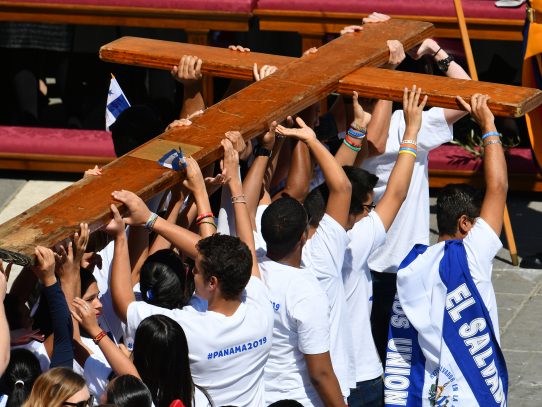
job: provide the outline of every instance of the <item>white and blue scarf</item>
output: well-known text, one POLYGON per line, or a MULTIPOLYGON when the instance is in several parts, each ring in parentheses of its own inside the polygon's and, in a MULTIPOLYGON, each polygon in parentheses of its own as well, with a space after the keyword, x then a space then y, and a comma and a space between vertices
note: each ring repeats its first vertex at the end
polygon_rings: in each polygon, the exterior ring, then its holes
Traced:
POLYGON ((489 312, 481 297, 469 271, 466 252, 461 240, 449 240, 444 243, 444 255, 439 263, 438 276, 431 276, 430 267, 425 267, 409 284, 399 278, 402 269, 407 267, 428 248, 424 245, 416 245, 400 265, 398 275, 398 290, 391 314, 384 383, 385 389, 385 406, 394 406, 506 406, 508 383, 508 376, 505 361, 497 340, 489 312), (442 334, 438 334, 430 317, 432 295, 445 294, 442 327, 442 334), (422 282, 434 281, 429 293, 423 287, 422 282))

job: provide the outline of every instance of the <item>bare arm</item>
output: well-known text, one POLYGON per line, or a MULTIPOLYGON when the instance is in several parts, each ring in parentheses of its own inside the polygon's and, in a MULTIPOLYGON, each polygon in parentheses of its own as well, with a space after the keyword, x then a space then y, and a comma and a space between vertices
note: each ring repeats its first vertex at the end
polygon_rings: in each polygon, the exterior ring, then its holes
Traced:
MULTIPOLYGON (((412 56, 416 59, 420 58, 424 55, 431 55, 435 62, 441 61, 449 56, 444 49, 441 48, 437 42, 432 39, 426 39, 420 46, 412 52, 412 56)), ((454 61, 452 61, 449 66, 447 71, 445 73, 447 77, 458 79, 470 80, 470 77, 461 66, 454 61)), ((448 109, 444 109, 444 115, 448 124, 451 125, 469 113, 461 110, 448 109)))
POLYGON ((201 71, 202 60, 195 56, 191 56, 183 55, 178 66, 174 66, 171 72, 172 75, 175 79, 183 84, 183 102, 180 117, 182 119, 188 119, 198 112, 205 109, 205 104, 202 95, 202 84, 201 80, 202 76, 201 71))
POLYGON ((252 226, 247 206, 246 198, 243 193, 243 189, 239 173, 237 170, 239 157, 230 140, 224 139, 221 143, 224 149, 224 168, 229 176, 228 186, 231 193, 235 216, 235 224, 238 237, 247 245, 251 252, 253 261, 252 264, 252 275, 261 279, 260 275, 256 253, 252 226))
MULTIPOLYGON (((137 370, 133 363, 106 334, 99 340, 98 345, 115 373, 119 376, 127 374, 133 375, 140 378, 137 370)), ((90 309, 81 298, 75 298, 72 303, 72 316, 82 325, 92 338, 96 338, 101 334, 102 330, 98 324, 94 310, 90 309)))
MULTIPOLYGON (((246 197, 249 214, 253 230, 256 230, 255 219, 258 205, 262 194, 262 190, 264 187, 264 178, 270 161, 270 157, 265 155, 260 155, 255 157, 253 162, 243 182, 243 191, 246 197)), ((274 147, 276 122, 273 122, 270 127, 269 131, 262 137, 260 139, 260 147, 272 152, 274 147)))
MULTIPOLYGON (((375 209, 379 216, 386 231, 390 228, 407 195, 416 159, 412 154, 404 153, 400 153, 392 171, 384 194, 375 209)), ((421 127, 422 113, 427 100, 427 95, 423 98, 422 102, 418 104, 421 92, 421 88, 416 91, 415 85, 410 92, 405 88, 403 99, 403 106, 406 128, 403 138, 403 142, 408 141, 413 143, 417 143, 417 136, 418 132, 421 127)), ((416 149, 415 144, 402 144, 409 148, 416 149)))
POLYGON ((351 195, 351 184, 342 168, 327 149, 317 139, 313 130, 304 123, 302 119, 298 117, 296 120, 300 128, 294 129, 289 129, 282 126, 277 126, 277 132, 282 135, 294 137, 304 142, 308 147, 323 172, 329 191, 329 196, 325 212, 345 228, 347 224, 351 195))
MULTIPOLYGON (((508 187, 507 167, 503 149, 501 144, 499 135, 492 135, 484 138, 484 173, 486 189, 482 204, 480 217, 485 220, 498 236, 500 235, 503 223, 503 217, 508 187)), ((484 135, 488 133, 496 133, 496 128, 494 124, 494 117, 487 105, 489 98, 487 95, 474 94, 471 99, 471 105, 468 104, 459 97, 457 98, 460 102, 479 124, 484 135)))
POLYGON ((338 381, 333 370, 329 352, 325 352, 325 353, 312 355, 304 354, 307 366, 309 375, 311 382, 325 406, 341 407, 345 407, 344 401, 338 381))
MULTIPOLYGON (((347 134, 343 142, 335 155, 336 161, 342 166, 349 165, 349 166, 353 165, 359 155, 366 156, 367 151, 366 146, 366 138, 365 136, 359 139, 353 138, 351 135, 347 134), (355 150, 359 147, 361 150, 357 151, 355 150)), ((357 131, 366 131, 371 120, 371 115, 364 111, 358 100, 358 94, 355 90, 353 93, 353 104, 354 118, 351 127, 355 129, 361 129, 357 131)))

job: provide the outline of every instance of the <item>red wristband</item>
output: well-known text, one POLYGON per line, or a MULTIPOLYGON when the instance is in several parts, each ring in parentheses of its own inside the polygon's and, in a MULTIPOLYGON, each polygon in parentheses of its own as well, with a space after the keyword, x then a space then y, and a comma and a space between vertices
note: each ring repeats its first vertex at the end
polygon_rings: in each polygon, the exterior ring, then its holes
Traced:
POLYGON ((207 213, 203 213, 197 216, 196 220, 197 222, 209 217, 213 217, 214 219, 214 214, 211 212, 207 213))
POLYGON ((95 338, 94 336, 93 340, 96 345, 107 335, 105 331, 102 330, 95 338))

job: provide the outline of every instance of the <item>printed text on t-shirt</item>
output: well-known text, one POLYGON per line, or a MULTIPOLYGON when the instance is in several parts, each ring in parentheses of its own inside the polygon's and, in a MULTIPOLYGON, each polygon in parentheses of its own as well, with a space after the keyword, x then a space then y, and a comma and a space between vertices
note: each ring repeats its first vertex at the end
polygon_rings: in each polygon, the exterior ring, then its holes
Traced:
POLYGON ((208 353, 208 360, 219 358, 251 350, 263 345, 267 343, 267 339, 264 335, 264 337, 254 341, 221 350, 208 353))

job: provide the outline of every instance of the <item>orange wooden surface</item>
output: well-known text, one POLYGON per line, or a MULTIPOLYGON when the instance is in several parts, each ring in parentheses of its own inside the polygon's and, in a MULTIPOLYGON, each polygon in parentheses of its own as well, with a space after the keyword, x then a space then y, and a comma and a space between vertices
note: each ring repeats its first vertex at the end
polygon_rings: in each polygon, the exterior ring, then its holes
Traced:
MULTIPOLYGON (((501 116, 518 117, 542 104, 542 92, 536 89, 483 82, 476 82, 443 77, 387 70, 371 67, 363 67, 341 79, 337 92, 350 95, 354 89, 364 96, 398 101, 402 101, 403 90, 405 86, 419 85, 429 96, 428 105, 449 108, 459 108, 455 98, 458 94, 468 100, 473 93, 488 93, 491 97, 490 106, 494 114, 501 116)), ((177 63, 182 55, 195 55, 203 59, 202 70, 204 74, 252 81, 253 77, 252 69, 254 62, 261 66, 265 64, 283 67, 296 58, 258 53, 254 52, 244 53, 221 48, 132 37, 124 37, 103 46, 100 51, 100 57, 105 61, 154 68, 170 70, 173 65, 177 63)))
POLYGON ((110 220, 111 191, 122 189, 130 190, 147 199, 180 181, 183 174, 159 166, 155 160, 136 158, 134 154, 165 141, 188 144, 202 148, 193 155, 202 167, 222 157, 222 150, 219 143, 227 130, 239 130, 247 140, 264 131, 270 121, 283 119, 287 115, 297 112, 314 103, 336 88, 339 80, 362 65, 379 65, 387 62, 388 54, 386 43, 387 39, 399 39, 407 49, 433 34, 433 26, 427 23, 398 20, 391 20, 385 23, 369 27, 362 32, 343 36, 322 47, 318 53, 293 61, 275 74, 253 84, 206 110, 204 114, 194 120, 192 126, 171 130, 104 167, 102 176, 83 179, 13 219, 0 226, 0 258, 16 260, 18 264, 33 261, 34 246, 39 245, 50 247, 73 235, 81 221, 89 223, 91 231, 97 230, 110 220))

